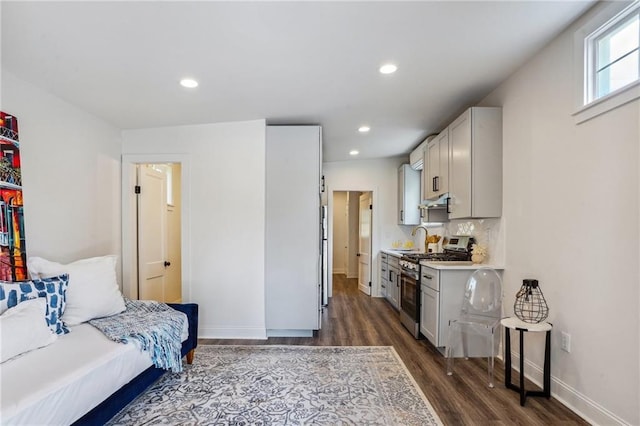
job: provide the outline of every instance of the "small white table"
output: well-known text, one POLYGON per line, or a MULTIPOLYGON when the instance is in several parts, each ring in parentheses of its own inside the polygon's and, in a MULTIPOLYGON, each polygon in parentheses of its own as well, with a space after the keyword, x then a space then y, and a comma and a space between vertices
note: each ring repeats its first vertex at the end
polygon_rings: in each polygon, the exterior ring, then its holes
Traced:
POLYGON ((508 388, 520 393, 520 405, 524 407, 527 396, 543 396, 550 399, 550 363, 551 337, 552 323, 544 322, 533 324, 522 321, 516 317, 509 317, 501 320, 501 324, 505 327, 505 386, 508 388), (545 332, 546 334, 543 387, 542 391, 525 391, 524 364, 524 332, 545 332), (511 367, 512 369, 511 356, 510 330, 514 330, 519 331, 520 357, 520 382, 519 386, 515 386, 511 381, 511 367))

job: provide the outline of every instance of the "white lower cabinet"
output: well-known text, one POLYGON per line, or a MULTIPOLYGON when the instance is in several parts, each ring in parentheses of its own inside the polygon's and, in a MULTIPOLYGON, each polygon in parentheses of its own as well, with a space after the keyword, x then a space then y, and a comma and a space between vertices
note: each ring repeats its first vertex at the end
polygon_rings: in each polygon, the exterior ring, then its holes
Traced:
POLYGON ((380 292, 382 297, 387 298, 388 293, 389 279, 388 254, 384 253, 380 253, 380 276, 381 290, 380 292))
POLYGON ((437 346, 438 338, 438 326, 439 304, 439 292, 436 291, 426 286, 422 285, 421 288, 421 299, 420 332, 433 344, 437 346))
POLYGON ((397 310, 399 309, 400 293, 400 276, 399 258, 389 254, 381 252, 380 257, 380 271, 381 293, 392 306, 397 310))
POLYGON ((458 318, 462 304, 466 282, 474 270, 470 269, 444 269, 440 270, 421 265, 421 293, 420 332, 443 353, 446 346, 448 334, 448 325, 450 320, 458 318))
POLYGON ((395 258, 391 257, 389 266, 390 278, 388 290, 389 297, 388 298, 389 301, 396 310, 399 310, 400 306, 400 271, 398 267, 392 266, 391 260, 395 258))

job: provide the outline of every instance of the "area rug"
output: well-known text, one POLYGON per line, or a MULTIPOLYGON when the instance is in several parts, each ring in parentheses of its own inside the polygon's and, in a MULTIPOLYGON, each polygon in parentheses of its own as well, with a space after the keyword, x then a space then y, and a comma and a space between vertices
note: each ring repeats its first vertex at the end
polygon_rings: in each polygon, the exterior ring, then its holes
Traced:
POLYGON ((168 373, 115 416, 108 424, 112 425, 369 425, 442 425, 428 401, 392 347, 321 347, 299 346, 222 346, 202 345, 197 348, 194 364, 185 366, 183 373, 168 373))

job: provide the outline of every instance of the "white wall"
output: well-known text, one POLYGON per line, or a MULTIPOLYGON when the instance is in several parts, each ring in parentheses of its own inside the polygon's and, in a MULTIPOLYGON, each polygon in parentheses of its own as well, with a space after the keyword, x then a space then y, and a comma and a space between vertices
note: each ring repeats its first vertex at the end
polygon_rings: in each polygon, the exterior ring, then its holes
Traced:
POLYGON ((332 263, 332 273, 337 274, 347 274, 347 263, 348 233, 349 229, 348 225, 347 204, 347 192, 338 191, 333 193, 333 230, 331 237, 333 241, 332 246, 333 250, 332 263))
POLYGON ((158 154, 181 153, 189 156, 188 167, 182 166, 183 179, 188 174, 190 185, 190 207, 188 212, 183 205, 183 215, 188 215, 191 226, 189 249, 190 258, 183 258, 183 268, 189 268, 189 282, 183 282, 183 294, 190 293, 190 300, 183 301, 199 303, 199 337, 262 338, 266 336, 265 317, 265 120, 199 125, 123 131, 123 154, 158 154))
MULTIPOLYGON (((503 215, 506 239, 505 302, 506 313, 511 314, 515 294, 524 278, 538 278, 550 308, 549 321, 555 325, 552 335, 552 392, 597 424, 640 423, 640 400, 639 237, 639 180, 640 108, 638 100, 579 125, 573 123, 574 102, 573 33, 582 20, 561 35, 485 99, 483 105, 503 106, 504 138, 504 206, 503 215), (571 353, 560 351, 561 331, 571 333, 571 353)), ((543 361, 539 338, 526 343, 526 358, 533 362, 529 371, 539 379, 543 361)))
MULTIPOLYGON (((331 195, 335 191, 373 191, 372 244, 372 295, 380 297, 379 266, 379 250, 383 248, 391 248, 392 241, 411 239, 412 226, 397 225, 397 170, 400 165, 409 161, 407 156, 381 159, 333 162, 323 163, 323 171, 327 187, 329 206, 329 235, 332 236, 333 224, 332 216, 333 208, 333 199, 331 195)), ((333 253, 329 253, 330 261, 333 253)), ((328 249, 332 251, 331 244, 328 249)))
POLYGON ((25 221, 26 245, 28 256, 40 256, 65 263, 85 257, 109 254, 120 254, 120 131, 101 120, 30 84, 3 70, 2 75, 2 110, 16 116, 18 120, 22 169, 25 221))

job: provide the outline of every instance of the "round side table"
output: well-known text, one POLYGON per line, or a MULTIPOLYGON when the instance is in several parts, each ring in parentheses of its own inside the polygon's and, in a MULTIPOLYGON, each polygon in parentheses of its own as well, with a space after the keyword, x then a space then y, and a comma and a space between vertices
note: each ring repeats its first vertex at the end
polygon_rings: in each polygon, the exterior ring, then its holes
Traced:
POLYGON ((501 320, 501 324, 505 327, 505 386, 510 389, 520 393, 520 405, 524 407, 527 396, 543 396, 550 399, 550 366, 551 336, 552 324, 547 322, 543 322, 535 324, 527 323, 515 317, 509 317, 501 320), (525 390, 524 366, 524 332, 546 332, 544 368, 543 375, 543 391, 529 391, 525 390), (512 366, 511 353, 510 330, 515 330, 519 332, 520 380, 519 386, 515 386, 511 381, 511 370, 512 366))

